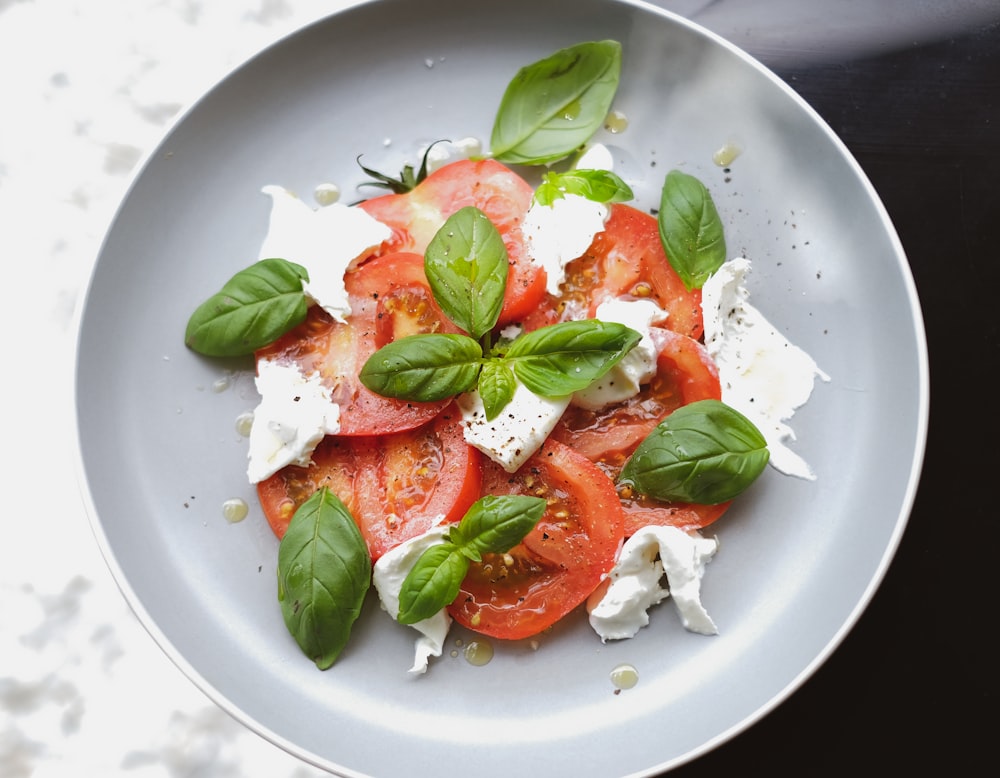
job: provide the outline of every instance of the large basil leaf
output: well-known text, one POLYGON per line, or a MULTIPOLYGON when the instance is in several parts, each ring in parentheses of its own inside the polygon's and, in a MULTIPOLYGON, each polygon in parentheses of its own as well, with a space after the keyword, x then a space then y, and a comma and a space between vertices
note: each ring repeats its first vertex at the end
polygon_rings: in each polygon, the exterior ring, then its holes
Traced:
POLYGON ((491 136, 491 152, 494 158, 505 163, 530 165, 550 163, 566 157, 580 147, 602 126, 618 87, 621 68, 621 45, 616 40, 579 43, 520 69, 505 90, 494 123, 491 136))
POLYGON ((641 334, 621 324, 588 319, 558 323, 525 333, 512 342, 506 354, 506 360, 520 381, 535 394, 545 397, 561 397, 586 388, 605 373, 639 342, 641 334))
POLYGON ((686 502, 701 504, 716 504, 731 500, 747 488, 765 468, 769 457, 765 439, 753 423, 734 409, 717 400, 708 399, 688 404, 677 409, 656 427, 638 447, 620 473, 619 483, 629 484, 638 492, 658 500, 686 502))
POLYGON ((303 287, 303 281, 308 281, 307 270, 300 265, 278 258, 262 260, 237 273, 214 295, 200 305, 189 319, 185 334, 185 344, 196 352, 209 356, 230 357, 247 355, 272 342, 305 319, 308 303, 303 287))
POLYGON ((693 176, 674 169, 665 178, 658 215, 659 234, 669 261, 682 280, 688 290, 700 289, 704 283, 727 259, 723 226, 712 197, 703 183, 693 176))
POLYGON ((444 399, 474 387, 481 368, 482 350, 478 342, 467 336, 458 334, 431 333, 410 335, 391 342, 374 353, 366 362, 359 374, 359 379, 370 390, 386 397, 428 402, 444 399))
POLYGON ((286 626, 304 653, 321 669, 327 669, 334 663, 348 641, 352 627, 359 614, 371 580, 372 563, 367 547, 357 526, 343 502, 324 486, 302 504, 295 513, 279 545, 278 558, 278 598, 286 626))
POLYGON ((450 216, 429 243, 425 252, 425 273, 436 301, 453 322, 477 340, 496 325, 503 304, 508 272, 508 254, 500 233, 485 214, 474 206, 465 206, 450 216))

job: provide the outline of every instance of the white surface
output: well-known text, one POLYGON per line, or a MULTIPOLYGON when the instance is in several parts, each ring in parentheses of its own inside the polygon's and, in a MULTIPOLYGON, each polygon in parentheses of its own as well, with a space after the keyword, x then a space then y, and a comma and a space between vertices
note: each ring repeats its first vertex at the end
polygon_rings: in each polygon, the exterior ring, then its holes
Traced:
POLYGON ((93 538, 76 483, 70 388, 74 307, 84 287, 104 233, 138 160, 153 147, 173 117, 230 69, 275 38, 348 3, 299 0, 211 3, 194 0, 0 0, 0 230, 6 271, 0 317, 7 344, 0 390, 7 455, 4 467, 5 529, 0 548, 0 775, 4 778, 169 778, 274 778, 324 775, 252 733, 208 700, 167 658, 139 624, 116 587, 93 538))

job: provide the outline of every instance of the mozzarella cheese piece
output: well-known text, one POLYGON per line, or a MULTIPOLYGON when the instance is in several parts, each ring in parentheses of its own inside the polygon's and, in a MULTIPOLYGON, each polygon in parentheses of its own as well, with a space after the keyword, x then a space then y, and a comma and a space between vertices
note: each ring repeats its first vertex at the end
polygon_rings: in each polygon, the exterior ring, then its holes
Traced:
POLYGON ((638 393, 642 385, 652 380, 657 371, 657 358, 660 348, 653 330, 653 324, 663 322, 668 314, 651 300, 611 299, 599 304, 594 315, 597 320, 622 324, 642 334, 640 342, 600 379, 585 389, 574 393, 572 400, 573 404, 587 409, 596 410, 609 404, 624 401, 638 393))
POLYGON ((786 444, 795 440, 794 430, 786 423, 811 396, 816 378, 831 380, 807 353, 790 342, 749 302, 745 279, 750 269, 750 261, 741 257, 725 263, 702 287, 702 302, 706 348, 718 366, 724 402, 742 413, 755 424, 766 439, 770 453, 770 463, 781 472, 809 480, 816 478, 811 467, 786 444))
POLYGON ((296 363, 284 363, 263 359, 257 365, 256 387, 262 399, 254 411, 249 437, 248 476, 251 483, 258 483, 288 464, 305 466, 310 463, 313 450, 326 434, 336 434, 340 431, 339 406, 332 401, 330 389, 323 385, 318 372, 306 377, 296 363))
POLYGON ((685 629, 707 635, 717 634, 718 629, 701 603, 700 588, 706 565, 717 551, 718 541, 672 527, 647 526, 634 533, 625 543, 613 568, 609 574, 610 584, 604 594, 590 610, 589 622, 604 641, 630 638, 649 623, 648 609, 668 597, 673 599, 685 629), (661 585, 664 577, 668 585, 661 585))
POLYGON ((302 285, 306 295, 340 322, 350 313, 349 299, 344 282, 344 274, 351 262, 361 255, 377 247, 392 236, 391 229, 361 209, 334 202, 315 210, 288 190, 279 186, 269 185, 261 190, 272 198, 269 228, 260 250, 260 259, 277 257, 305 266, 310 280, 302 285))
POLYGON ((533 202, 524 218, 521 227, 529 256, 546 271, 546 289, 551 294, 558 294, 560 286, 564 280, 566 264, 582 255, 592 243, 595 236, 602 231, 610 212, 607 206, 578 195, 568 194, 547 205, 533 202))
POLYGON ((559 398, 545 398, 535 394, 518 382, 512 399, 496 418, 487 420, 483 402, 478 392, 474 391, 460 395, 456 400, 462 414, 463 433, 466 442, 482 452, 509 472, 514 472, 533 454, 541 447, 569 404, 571 396, 559 398))
MULTIPOLYGON (((405 542, 383 554, 373 566, 373 584, 379 596, 382 608, 396 620, 399 612, 399 597, 403 582, 423 552, 429 547, 444 539, 447 529, 438 524, 424 533, 405 542)), ((408 673, 423 674, 427 670, 430 657, 437 657, 441 655, 452 620, 446 610, 442 609, 432 617, 410 625, 421 634, 415 642, 414 662, 408 673)))

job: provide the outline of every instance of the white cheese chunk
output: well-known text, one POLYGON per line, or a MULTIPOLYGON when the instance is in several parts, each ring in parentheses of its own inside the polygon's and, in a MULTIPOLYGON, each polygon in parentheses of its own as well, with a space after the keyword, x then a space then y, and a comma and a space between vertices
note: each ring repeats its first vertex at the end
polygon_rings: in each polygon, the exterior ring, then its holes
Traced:
POLYGON ((748 300, 749 294, 744 282, 751 264, 746 258, 736 258, 724 264, 702 287, 702 302, 706 348, 718 366, 724 402, 742 413, 756 425, 767 441, 771 464, 781 472, 812 481, 815 476, 809 464, 787 446, 787 442, 796 440, 794 432, 786 422, 810 397, 817 377, 827 382, 829 378, 807 353, 787 340, 748 300))
POLYGON ((638 393, 642 385, 652 380, 657 371, 657 358, 660 348, 652 328, 653 324, 665 320, 668 314, 651 300, 610 299, 598 305, 594 317, 600 321, 624 324, 642 335, 640 342, 600 379, 585 389, 575 393, 572 400, 573 404, 587 409, 596 410, 609 404, 624 401, 638 393))
MULTIPOLYGON (((399 613, 399 597, 403 582, 423 552, 429 547, 444 539, 447 529, 438 524, 426 532, 402 543, 380 556, 373 568, 373 584, 378 594, 383 609, 396 620, 399 613)), ((437 657, 441 655, 452 620, 447 610, 443 609, 431 617, 410 625, 421 634, 415 641, 414 661, 408 673, 421 675, 427 671, 430 657, 437 657)))
POLYGON ((261 190, 273 199, 268 232, 262 244, 259 255, 261 259, 277 257, 302 265, 309 273, 309 281, 303 285, 305 293, 338 321, 343 321, 350 313, 350 304, 344 281, 344 274, 351 262, 361 255, 377 247, 392 236, 391 229, 361 209, 335 202, 315 210, 292 193, 282 187, 270 185, 261 190))
POLYGON ((630 638, 649 623, 648 609, 668 597, 673 599, 685 629, 707 635, 717 634, 718 630, 700 601, 700 587, 706 564, 717 551, 717 541, 673 527, 648 526, 639 530, 626 541, 613 568, 609 574, 610 584, 604 594, 590 610, 589 619, 591 625, 604 641, 630 638), (661 582, 665 576, 667 583, 665 587, 661 582))
POLYGON ((518 381, 513 398, 495 419, 487 420, 481 396, 475 391, 459 395, 457 402, 462 414, 463 431, 466 442, 481 451, 509 472, 514 472, 533 454, 539 449, 553 429, 569 404, 570 396, 559 398, 545 398, 535 394, 518 381))
POLYGON ((547 274, 546 289, 551 294, 558 294, 560 286, 565 278, 565 266, 571 261, 581 256, 588 248, 597 234, 602 231, 610 212, 607 206, 578 195, 568 194, 547 206, 533 201, 521 225, 527 251, 532 260, 543 268, 547 274))
POLYGON ((333 402, 329 388, 323 385, 318 372, 305 377, 296 363, 282 363, 264 359, 258 361, 255 383, 261 400, 254 412, 249 436, 248 477, 251 483, 258 483, 288 464, 305 466, 310 463, 312 452, 325 435, 339 433, 339 406, 333 402))

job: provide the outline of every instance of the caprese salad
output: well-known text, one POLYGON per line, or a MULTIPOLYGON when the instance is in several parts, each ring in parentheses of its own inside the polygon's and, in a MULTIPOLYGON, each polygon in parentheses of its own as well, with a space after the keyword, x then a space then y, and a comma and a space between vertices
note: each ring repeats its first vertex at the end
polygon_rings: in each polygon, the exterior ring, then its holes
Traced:
POLYGON ((727 258, 721 218, 704 183, 677 169, 666 175, 656 213, 640 210, 609 156, 590 142, 610 111, 621 73, 622 47, 613 40, 574 45, 519 70, 502 96, 488 148, 436 166, 405 167, 398 179, 363 168, 387 192, 350 206, 335 202, 314 208, 278 185, 263 188, 272 201, 269 230, 258 261, 236 275, 192 314, 184 337, 190 349, 213 356, 253 355, 260 398, 249 437, 248 474, 278 543, 278 598, 286 624, 305 654, 324 670, 341 654, 372 583, 390 616, 421 631, 412 672, 426 671, 429 657, 440 654, 451 621, 497 639, 535 636, 587 602, 590 622, 603 640, 631 637, 648 621, 648 608, 671 595, 689 629, 711 635, 716 628, 700 603, 698 583, 717 542, 701 535, 776 457, 795 475, 812 476, 786 445, 791 406, 729 402, 754 372, 787 370, 787 381, 805 388, 789 402, 804 403, 819 371, 812 359, 780 337, 749 303, 742 281, 749 264, 727 258), (772 341, 735 351, 732 342, 751 337, 772 341))

